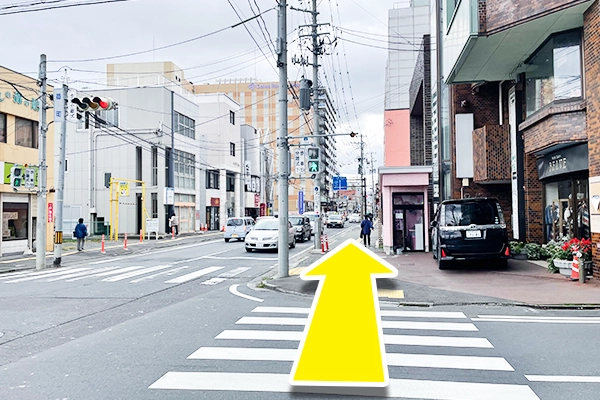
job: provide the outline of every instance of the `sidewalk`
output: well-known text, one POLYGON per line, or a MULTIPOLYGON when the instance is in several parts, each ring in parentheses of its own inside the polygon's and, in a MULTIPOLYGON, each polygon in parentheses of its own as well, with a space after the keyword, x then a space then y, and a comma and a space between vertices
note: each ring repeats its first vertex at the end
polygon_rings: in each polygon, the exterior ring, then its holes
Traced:
MULTIPOLYGON (((476 263, 456 266, 449 270, 438 270, 437 261, 432 258, 431 253, 411 253, 400 255, 387 255, 380 250, 371 248, 378 255, 398 269, 398 277, 391 279, 377 279, 381 300, 397 301, 405 305, 489 304, 521 305, 563 307, 579 305, 586 306, 600 306, 600 281, 592 279, 583 284, 571 281, 560 274, 549 274, 544 266, 525 260, 509 260, 508 269, 500 269, 476 263), (398 292, 403 291, 404 298, 385 298, 380 289, 387 289, 398 292)), ((316 291, 318 281, 302 281, 298 275, 305 268, 321 258, 322 254, 312 253, 301 261, 298 268, 290 269, 290 277, 265 280, 265 287, 292 293, 311 295, 316 291)))
MULTIPOLYGON (((101 239, 96 237, 86 240, 84 251, 80 252, 76 251, 76 241, 68 240, 63 243, 63 247, 61 267, 76 265, 87 262, 93 259, 96 261, 102 257, 108 258, 123 255, 130 255, 139 252, 170 247, 178 245, 204 241, 222 239, 224 233, 215 231, 215 232, 190 233, 181 235, 172 239, 170 235, 158 240, 152 239, 148 241, 146 237, 141 244, 138 237, 128 238, 127 250, 124 249, 123 239, 121 238, 117 241, 105 241, 105 253, 101 254, 101 239)), ((12 255, 0 257, 0 274, 10 272, 35 268, 36 258, 36 253, 29 255, 12 255)), ((46 262, 47 268, 54 268, 53 264, 54 256, 52 252, 46 252, 46 262)))

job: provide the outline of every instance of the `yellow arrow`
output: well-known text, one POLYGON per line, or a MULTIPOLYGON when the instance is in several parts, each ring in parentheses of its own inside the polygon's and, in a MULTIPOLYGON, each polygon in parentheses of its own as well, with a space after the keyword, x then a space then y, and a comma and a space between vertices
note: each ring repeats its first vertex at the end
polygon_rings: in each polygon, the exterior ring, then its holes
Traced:
POLYGON ((289 381, 292 386, 343 386, 384 387, 388 385, 389 380, 375 278, 397 276, 398 270, 352 238, 340 245, 333 251, 304 270, 300 277, 304 280, 320 280, 294 364, 292 368, 289 381))

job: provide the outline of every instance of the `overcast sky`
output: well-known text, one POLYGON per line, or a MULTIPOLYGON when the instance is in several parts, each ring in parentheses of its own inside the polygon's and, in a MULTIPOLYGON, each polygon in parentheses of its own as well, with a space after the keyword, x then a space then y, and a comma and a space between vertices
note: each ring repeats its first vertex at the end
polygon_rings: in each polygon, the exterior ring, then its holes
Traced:
MULTIPOLYGON (((277 36, 277 12, 273 10, 265 13, 264 22, 256 19, 247 25, 254 38, 262 48, 268 60, 263 55, 246 29, 240 26, 185 44, 132 56, 96 61, 76 62, 82 60, 122 55, 157 48, 190 39, 228 27, 240 21, 234 7, 243 19, 251 17, 260 8, 263 12, 276 6, 276 0, 141 0, 5 15, 1 8, 9 4, 24 4, 24 0, 0 1, 0 65, 33 76, 37 74, 40 54, 45 53, 49 61, 48 67, 50 83, 57 84, 62 78, 66 67, 71 84, 79 81, 104 83, 106 63, 161 61, 172 61, 185 71, 186 78, 196 84, 227 78, 256 78, 262 81, 278 81, 278 76, 274 68, 274 56, 264 42, 277 36)), ((339 111, 339 133, 349 130, 364 133, 366 158, 374 151, 375 168, 383 164, 383 120, 385 68, 387 57, 387 15, 394 2, 379 0, 319 0, 319 21, 332 24, 322 29, 331 32, 330 39, 338 38, 336 46, 322 60, 323 67, 320 78, 331 93, 339 111), (346 40, 364 43, 369 46, 357 45, 346 40)), ((338 161, 342 175, 356 173, 360 153, 358 140, 340 136, 338 161)), ((288 9, 289 55, 309 54, 298 39, 298 27, 311 19, 309 14, 288 9)), ((312 78, 312 72, 290 64, 288 78, 293 81, 304 74, 312 78)), ((311 0, 288 0, 288 5, 298 8, 312 7, 311 0)), ((82 0, 62 0, 64 5, 82 0)))

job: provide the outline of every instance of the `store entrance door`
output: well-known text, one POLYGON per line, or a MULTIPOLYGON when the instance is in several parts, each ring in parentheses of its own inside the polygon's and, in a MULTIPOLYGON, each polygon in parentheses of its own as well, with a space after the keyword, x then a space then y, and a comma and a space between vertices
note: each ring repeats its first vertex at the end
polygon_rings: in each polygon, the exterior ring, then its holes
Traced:
POLYGON ((393 252, 402 251, 425 251, 425 238, 423 193, 419 194, 393 194, 393 219, 394 223, 393 234, 393 252))

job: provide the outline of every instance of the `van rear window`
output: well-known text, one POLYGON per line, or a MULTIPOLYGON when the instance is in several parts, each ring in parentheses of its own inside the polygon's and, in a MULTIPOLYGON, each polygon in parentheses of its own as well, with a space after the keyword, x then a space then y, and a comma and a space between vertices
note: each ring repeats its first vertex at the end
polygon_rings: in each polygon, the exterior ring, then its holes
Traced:
POLYGON ((227 221, 227 226, 241 226, 243 225, 243 221, 241 218, 237 218, 235 219, 231 219, 227 221))
POLYGON ((444 205, 444 212, 442 213, 440 222, 442 226, 467 226, 472 224, 479 225, 491 225, 504 223, 497 203, 488 201, 478 201, 474 202, 466 202, 458 204, 449 203, 444 205))

